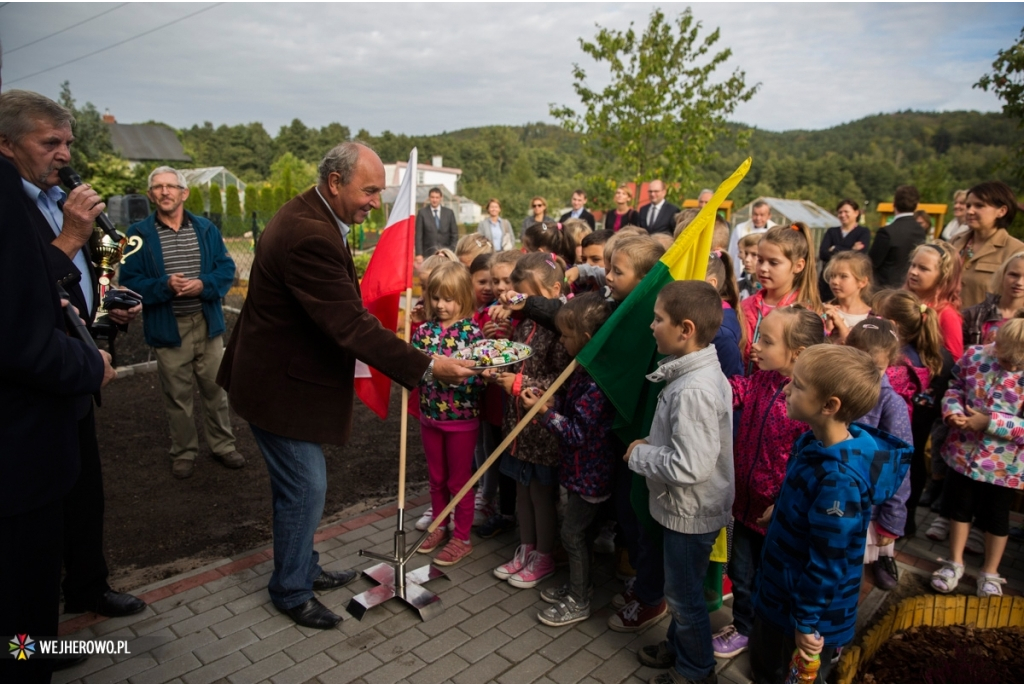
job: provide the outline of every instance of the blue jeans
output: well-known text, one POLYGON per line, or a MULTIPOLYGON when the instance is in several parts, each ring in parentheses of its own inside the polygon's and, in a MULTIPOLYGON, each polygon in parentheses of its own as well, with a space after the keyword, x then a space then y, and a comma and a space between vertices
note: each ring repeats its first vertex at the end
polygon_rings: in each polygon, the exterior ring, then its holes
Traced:
POLYGON ((732 583, 733 595, 733 624, 740 634, 749 638, 752 634, 754 621, 753 592, 756 573, 760 565, 764 536, 736 520, 733 530, 733 538, 732 555, 729 561, 729 577, 732 583))
POLYGON ((715 671, 716 662, 713 651, 710 622, 704 592, 704 581, 708 570, 712 548, 718 535, 718 531, 701 534, 683 534, 665 528, 663 534, 664 546, 665 596, 672 618, 667 634, 667 645, 675 660, 675 670, 689 681, 699 682, 715 671))
POLYGON ((274 568, 268 587, 271 599, 278 608, 285 610, 301 605, 313 597, 312 583, 321 573, 318 554, 313 548, 315 531, 322 517, 327 486, 325 459, 320 444, 287 438, 270 433, 250 424, 253 434, 267 464, 272 488, 274 568))
MULTIPOLYGON (((613 496, 618 524, 623 531, 630 561, 637 574, 633 589, 635 596, 644 604, 654 606, 659 605, 664 597, 664 561, 662 553, 662 546, 640 522, 630 500, 633 476, 625 462, 617 459, 613 496)), ((620 451, 625 452, 624 445, 620 451)))

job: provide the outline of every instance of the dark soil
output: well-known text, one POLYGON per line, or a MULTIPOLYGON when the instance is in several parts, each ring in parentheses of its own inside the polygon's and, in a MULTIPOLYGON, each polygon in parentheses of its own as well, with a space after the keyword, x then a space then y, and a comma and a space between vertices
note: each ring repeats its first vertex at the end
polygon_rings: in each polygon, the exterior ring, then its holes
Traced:
POLYGON ((977 630, 969 626, 953 626, 939 627, 921 626, 893 635, 877 653, 871 664, 860 672, 854 682, 867 683, 995 683, 1018 682, 1024 670, 1024 628, 1019 627, 977 630))
MULTIPOLYGON (((106 496, 105 546, 114 584, 120 589, 129 589, 271 543, 271 498, 268 472, 247 423, 232 412, 231 417, 239 451, 249 460, 243 469, 231 470, 214 461, 202 435, 201 402, 195 393, 195 416, 200 436, 200 452, 192 478, 178 481, 171 475, 167 421, 156 373, 138 373, 113 381, 103 392, 103 405, 95 412, 106 496)), ((388 421, 382 421, 356 401, 353 436, 346 447, 325 446, 328 480, 325 521, 393 501, 397 490, 400 388, 394 386, 388 421)), ((116 340, 119 366, 146 361, 150 351, 143 341, 141 322, 135 322, 116 340)), ((427 476, 417 421, 411 421, 408 432, 408 488, 423 491, 427 476)), ((229 325, 237 318, 228 313, 229 325)))

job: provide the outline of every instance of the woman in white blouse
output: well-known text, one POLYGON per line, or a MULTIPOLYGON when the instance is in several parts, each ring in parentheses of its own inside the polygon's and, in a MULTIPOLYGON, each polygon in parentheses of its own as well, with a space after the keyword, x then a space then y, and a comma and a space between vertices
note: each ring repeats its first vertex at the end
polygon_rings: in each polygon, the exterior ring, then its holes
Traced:
POLYGON ((500 217, 501 209, 500 202, 495 198, 490 198, 487 203, 486 208, 487 216, 478 225, 478 233, 486 237, 497 250, 514 250, 515 240, 510 221, 500 217))

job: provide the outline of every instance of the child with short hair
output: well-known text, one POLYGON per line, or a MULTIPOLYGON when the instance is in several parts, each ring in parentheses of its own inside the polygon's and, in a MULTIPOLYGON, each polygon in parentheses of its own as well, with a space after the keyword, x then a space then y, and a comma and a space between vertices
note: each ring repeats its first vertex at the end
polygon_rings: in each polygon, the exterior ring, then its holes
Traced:
POLYGON ((741 300, 745 300, 756 292, 762 287, 756 277, 756 272, 758 252, 757 248, 761 233, 754 233, 741 237, 738 244, 741 257, 742 273, 738 278, 738 285, 740 290, 741 300))
POLYGON ((641 663, 652 668, 671 668, 675 670, 652 682, 707 682, 714 677, 716 662, 712 650, 710 624, 703 587, 713 546, 721 529, 729 524, 734 488, 732 449, 732 394, 711 342, 722 323, 721 297, 709 283, 697 281, 674 281, 664 286, 657 299, 651 327, 660 353, 668 355, 648 379, 667 383, 660 395, 649 437, 632 442, 624 457, 631 471, 644 477, 650 491, 649 506, 651 516, 663 527, 664 591, 672 616, 666 642, 642 648, 637 656, 641 663))
POLYGON ((582 247, 582 263, 591 266, 599 267, 603 269, 605 265, 604 252, 604 246, 615 233, 609 230, 599 230, 591 233, 583 238, 581 243, 582 247))
MULTIPOLYGON (((479 378, 474 376, 455 386, 437 381, 421 382, 419 387, 421 434, 428 467, 432 511, 441 512, 473 474, 473 456, 479 429, 479 396, 481 385, 479 378)), ((433 269, 427 282, 424 300, 427 319, 412 335, 412 344, 427 353, 450 356, 484 338, 472 320, 475 298, 467 269, 458 262, 446 262, 433 269)), ((473 499, 466 497, 456 507, 454 513, 454 531, 451 538, 433 561, 440 565, 453 565, 471 553, 470 533, 473 517, 473 499)), ((421 554, 431 553, 448 539, 447 521, 443 521, 418 550, 421 554)))
POLYGON ((1024 310, 1020 310, 998 329, 994 344, 970 347, 954 368, 954 378, 942 402, 942 416, 951 429, 940 454, 949 468, 941 513, 950 520, 950 558, 933 574, 932 587, 942 593, 953 592, 964 571, 963 554, 972 520, 984 531, 984 560, 977 584, 978 597, 1001 596, 1004 580, 997 571, 1007 543, 1009 528, 1009 511, 1015 493, 1024 488, 1024 460, 1020 457, 1024 443, 1024 421, 1021 404, 1024 393, 1024 310))
POLYGON ((807 430, 806 424, 787 417, 783 391, 801 354, 826 340, 821 319, 813 312, 797 305, 773 310, 763 321, 761 338, 752 346, 752 355, 757 363, 758 369, 748 376, 736 375, 730 377, 733 409, 741 411, 734 455, 736 484, 733 508, 732 554, 729 563, 729 576, 733 586, 733 622, 711 637, 715 656, 732 659, 748 649, 754 622, 753 591, 765 539, 763 514, 775 500, 782 485, 793 445, 799 436, 807 430))
MULTIPOLYGON (((512 560, 494 569, 495 576, 517 588, 531 588, 554 573, 555 567, 552 555, 557 531, 556 510, 558 479, 558 452, 556 438, 537 423, 531 423, 520 432, 502 458, 499 471, 516 482, 516 512, 519 522, 521 542, 512 560)), ((503 429, 506 434, 516 425, 525 413, 520 402, 523 391, 528 388, 547 389, 572 360, 553 332, 528 319, 522 319, 513 331, 512 340, 530 346, 534 354, 518 365, 518 371, 485 372, 490 379, 499 383, 509 397, 505 410, 503 429)), ((564 264, 559 258, 543 253, 529 253, 521 256, 511 276, 513 286, 517 292, 551 298, 559 298, 564 277, 564 264)))
MULTIPOLYGON (((889 320, 872 317, 855 324, 846 337, 846 345, 863 351, 870 355, 882 374, 879 400, 871 411, 855 421, 859 424, 874 427, 913 445, 910 408, 912 404, 898 394, 890 381, 888 369, 898 369, 902 359, 901 344, 894 326, 889 320)), ((872 516, 873 524, 868 531, 864 562, 871 565, 876 586, 885 591, 893 589, 898 582, 898 569, 895 559, 895 540, 903 536, 907 519, 906 503, 911 490, 909 469, 895 495, 873 509, 872 516)))
POLYGON ((455 254, 461 263, 468 268, 470 267, 476 257, 482 254, 492 254, 494 250, 493 246, 487 238, 477 233, 468 234, 460 238, 456 246, 455 254))
MULTIPOLYGON (((569 561, 569 582, 563 586, 550 588, 541 592, 541 599, 553 605, 538 612, 538 621, 557 628, 586 620, 590 615, 590 600, 593 590, 590 568, 590 551, 586 534, 602 508, 601 503, 611 498, 612 476, 618 454, 609 438, 616 411, 599 386, 583 367, 578 367, 568 379, 565 394, 560 402, 549 402, 536 419, 559 439, 559 482, 568 492, 561 530, 561 540, 569 561)), ((561 333, 561 343, 572 357, 576 356, 611 314, 611 305, 597 293, 588 293, 567 301, 555 317, 561 333)), ((522 406, 528 410, 540 400, 540 392, 527 388, 521 395, 522 406)))
POLYGON ((827 332, 834 342, 843 343, 851 327, 866 319, 871 313, 873 263, 867 255, 858 251, 843 251, 832 256, 825 268, 823 275, 834 297, 829 303, 823 305, 823 315, 827 332))
POLYGON ((872 428, 850 423, 878 403, 881 374, 869 354, 846 346, 816 345, 801 353, 785 391, 788 417, 808 424, 812 430, 797 439, 768 527, 755 597, 755 624, 750 646, 754 682, 785 682, 787 668, 796 647, 806 656, 821 654, 820 680, 826 681, 835 649, 853 641, 871 508, 893 496, 906 473, 911 447, 903 441, 872 428))

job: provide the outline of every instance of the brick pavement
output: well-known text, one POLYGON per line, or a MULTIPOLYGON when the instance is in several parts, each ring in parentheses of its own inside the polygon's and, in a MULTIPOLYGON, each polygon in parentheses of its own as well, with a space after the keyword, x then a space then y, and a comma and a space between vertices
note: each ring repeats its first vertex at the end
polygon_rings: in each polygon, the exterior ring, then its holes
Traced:
MULTIPOLYGON (((54 682, 325 682, 493 682, 506 683, 645 682, 657 673, 638 664, 635 654, 640 647, 663 640, 668 618, 639 634, 618 634, 607 628, 611 596, 622 588, 612 573, 611 557, 599 557, 595 569, 595 612, 589 620, 561 630, 541 625, 534 616, 544 605, 536 590, 519 590, 493 577, 491 569, 511 557, 516 544, 514 532, 488 541, 478 541, 469 560, 448 570, 451 580, 434 580, 430 586, 444 600, 445 614, 425 623, 396 599, 372 610, 360 622, 343 612, 351 596, 373 586, 363 577, 347 587, 319 595, 322 602, 346 618, 336 630, 322 631, 300 627, 274 609, 265 588, 273 565, 269 548, 221 561, 136 591, 150 604, 142 614, 110 620, 91 614, 66 617, 61 626, 61 635, 130 640, 131 657, 93 657, 77 667, 55 674, 54 682)), ((316 538, 322 564, 328 569, 365 568, 375 562, 358 556, 360 548, 389 553, 395 521, 395 507, 387 507, 319 530, 316 538)), ((924 573, 945 550, 922 536, 931 515, 920 511, 922 537, 900 543, 899 563, 906 570, 924 573)), ((1012 593, 1024 591, 1024 547, 1011 540, 1003 566, 1012 593)), ((749 683, 749 662, 745 654, 735 659, 718 661, 719 681, 727 683, 749 683)), ((877 606, 882 592, 864 583, 864 607, 877 606)), ((714 630, 731 621, 728 605, 711 615, 714 630)), ((409 515, 409 531, 426 504, 420 497, 409 515)), ((562 583, 568 576, 565 568, 541 587, 562 583)))

